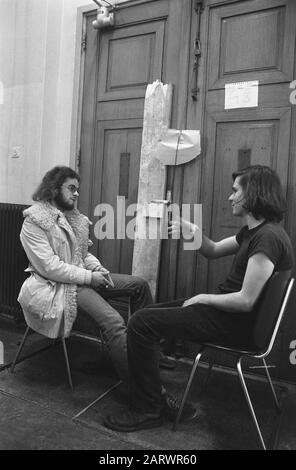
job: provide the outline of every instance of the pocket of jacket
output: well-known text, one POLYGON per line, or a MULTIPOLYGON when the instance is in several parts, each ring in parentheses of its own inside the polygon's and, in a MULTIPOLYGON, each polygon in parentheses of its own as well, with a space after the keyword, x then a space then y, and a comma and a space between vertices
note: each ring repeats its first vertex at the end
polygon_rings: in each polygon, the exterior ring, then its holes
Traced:
POLYGON ((19 295, 18 300, 24 310, 28 313, 38 317, 41 320, 52 320, 58 318, 63 312, 63 306, 57 300, 57 290, 58 284, 55 282, 47 280, 43 278, 35 273, 32 273, 30 277, 24 282, 19 295))

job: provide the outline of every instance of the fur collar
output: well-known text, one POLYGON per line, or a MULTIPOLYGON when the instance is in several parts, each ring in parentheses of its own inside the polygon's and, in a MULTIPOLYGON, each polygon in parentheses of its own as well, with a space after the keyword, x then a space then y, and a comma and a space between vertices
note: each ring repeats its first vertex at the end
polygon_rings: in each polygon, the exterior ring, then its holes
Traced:
POLYGON ((84 259, 87 255, 89 246, 91 242, 89 240, 89 226, 92 224, 88 217, 80 213, 76 208, 71 211, 67 211, 63 214, 59 209, 47 202, 37 202, 29 208, 24 211, 24 217, 28 217, 30 221, 31 221, 46 231, 50 231, 56 223, 61 227, 69 232, 73 244, 76 248, 76 253, 74 257, 74 264, 79 265, 80 261, 84 259), (68 224, 64 222, 66 217, 68 224))
POLYGON ((79 232, 83 226, 89 226, 91 223, 87 217, 79 212, 76 208, 71 211, 66 211, 64 214, 58 209, 48 202, 37 202, 23 212, 24 217, 28 217, 31 221, 39 226, 46 231, 48 231, 57 223, 59 218, 65 216, 68 222, 74 231, 75 232, 79 232))

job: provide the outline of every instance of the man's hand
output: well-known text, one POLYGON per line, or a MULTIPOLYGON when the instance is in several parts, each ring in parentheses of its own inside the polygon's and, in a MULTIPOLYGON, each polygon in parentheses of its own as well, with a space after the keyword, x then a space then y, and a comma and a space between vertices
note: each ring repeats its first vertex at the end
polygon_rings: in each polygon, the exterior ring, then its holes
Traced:
POLYGON ((104 271, 96 271, 92 272, 91 286, 96 287, 103 287, 108 288, 109 286, 112 287, 114 286, 111 280, 108 279, 109 275, 109 271, 108 271, 104 269, 104 271))
POLYGON ((183 307, 186 307, 190 305, 201 304, 207 304, 207 300, 208 294, 200 294, 187 300, 183 303, 183 307))
POLYGON ((108 285, 104 286, 107 288, 110 285, 113 289, 114 288, 114 284, 112 279, 110 275, 110 271, 105 268, 102 266, 101 266, 93 271, 94 272, 100 272, 105 277, 108 282, 109 280, 109 285, 108 285))
POLYGON ((173 220, 169 226, 168 231, 169 235, 171 235, 177 238, 180 238, 181 232, 182 230, 182 234, 184 238, 188 239, 191 237, 193 238, 196 231, 200 230, 198 226, 182 218, 178 219, 180 220, 173 220))

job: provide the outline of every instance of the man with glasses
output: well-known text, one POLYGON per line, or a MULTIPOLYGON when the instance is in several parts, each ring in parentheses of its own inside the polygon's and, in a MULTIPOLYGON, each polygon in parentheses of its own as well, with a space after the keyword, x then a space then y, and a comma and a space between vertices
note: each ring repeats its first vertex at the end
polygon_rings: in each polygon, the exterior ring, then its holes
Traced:
POLYGON ((31 276, 24 282, 18 299, 22 307, 27 324, 34 330, 50 338, 69 336, 79 308, 79 313, 89 315, 99 327, 113 363, 120 378, 127 382, 126 327, 123 318, 104 298, 104 294, 114 287, 118 289, 132 289, 135 293, 130 304, 133 312, 152 302, 149 286, 143 279, 127 275, 115 274, 109 275, 109 271, 103 267, 97 258, 88 252, 90 243, 89 236, 90 220, 74 207, 79 193, 79 175, 69 167, 58 166, 47 172, 32 198, 36 203, 24 211, 25 218, 20 235, 21 241, 30 263, 27 270, 31 276))

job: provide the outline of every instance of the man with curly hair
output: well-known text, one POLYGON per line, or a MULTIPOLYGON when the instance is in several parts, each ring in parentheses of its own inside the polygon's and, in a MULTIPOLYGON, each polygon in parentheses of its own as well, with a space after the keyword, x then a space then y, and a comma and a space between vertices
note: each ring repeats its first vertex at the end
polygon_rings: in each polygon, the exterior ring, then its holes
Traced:
POLYGON ((112 295, 112 289, 131 289, 134 293, 131 303, 131 311, 140 309, 152 302, 151 293, 147 282, 140 278, 127 275, 117 274, 110 275, 97 258, 88 252, 89 244, 89 219, 78 211, 75 206, 79 192, 79 175, 69 167, 57 166, 47 172, 38 188, 33 195, 34 204, 23 212, 25 218, 20 235, 21 241, 28 258, 30 276, 23 284, 19 297, 27 324, 34 330, 50 338, 65 337, 69 336, 78 311, 79 315, 83 313, 91 318, 99 328, 113 363, 120 378, 127 383, 126 327, 123 317, 104 299, 112 295))

